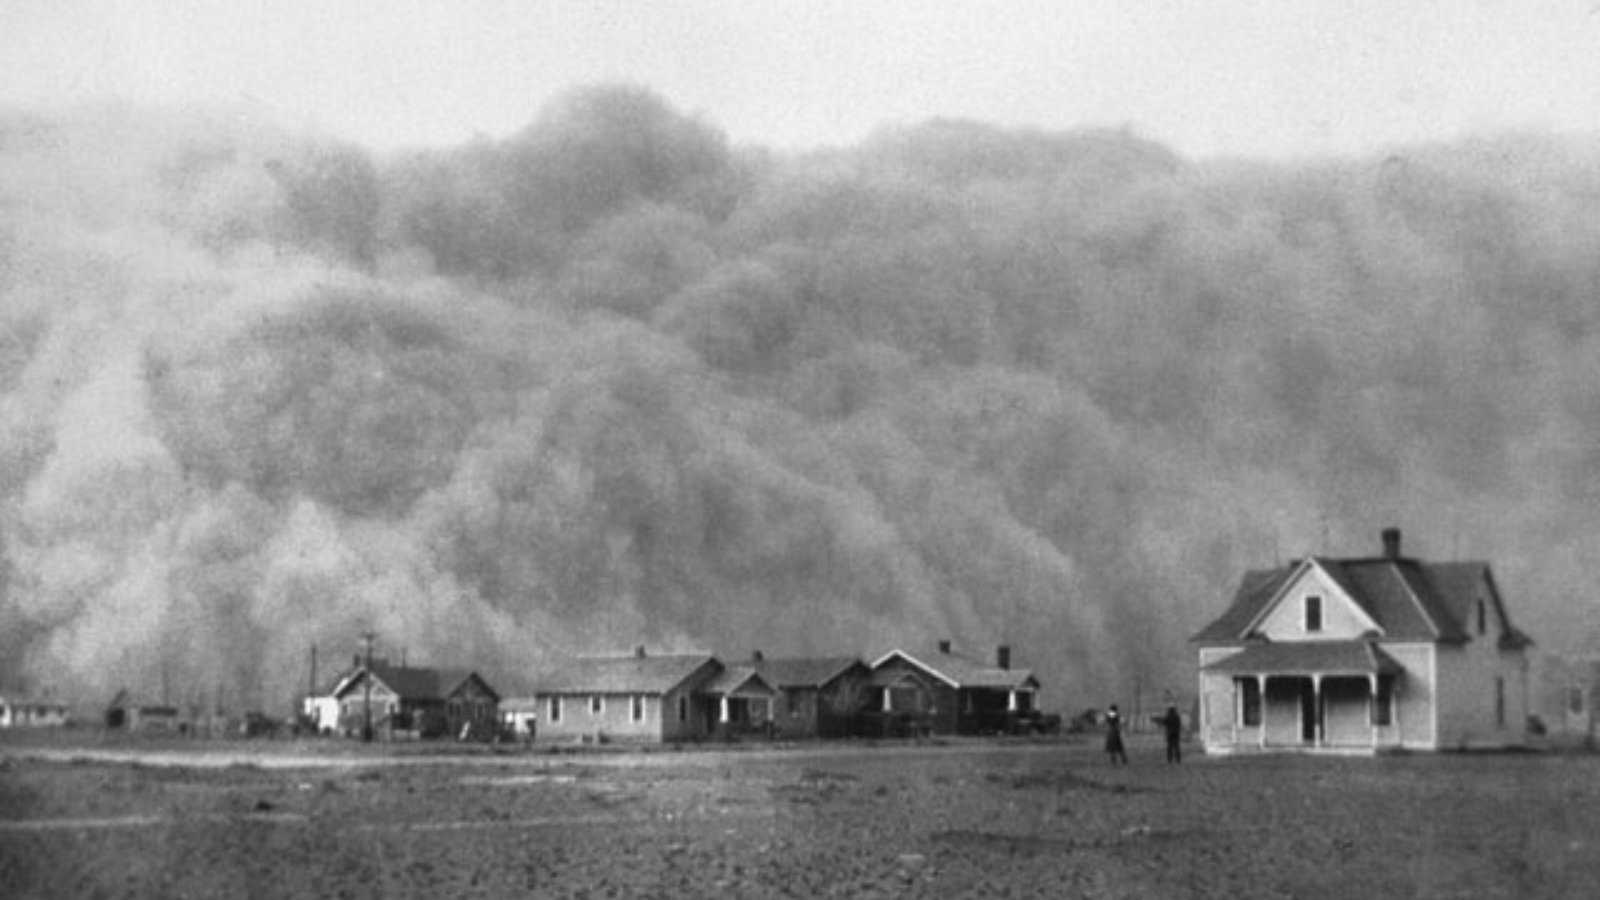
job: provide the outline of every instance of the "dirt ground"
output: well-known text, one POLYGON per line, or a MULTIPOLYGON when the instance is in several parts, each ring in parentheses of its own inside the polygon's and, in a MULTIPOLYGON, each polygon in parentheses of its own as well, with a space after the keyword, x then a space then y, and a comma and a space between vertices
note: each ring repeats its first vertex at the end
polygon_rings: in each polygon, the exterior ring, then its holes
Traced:
POLYGON ((1198 758, 1168 767, 1155 747, 1135 746, 1129 767, 1110 768, 1089 743, 1015 744, 954 742, 934 745, 850 745, 761 750, 551 756, 515 752, 448 757, 237 751, 232 755, 176 751, 130 761, 0 745, 0 898, 24 898, 788 897, 1523 898, 1600 897, 1600 756, 1571 754, 1198 758))

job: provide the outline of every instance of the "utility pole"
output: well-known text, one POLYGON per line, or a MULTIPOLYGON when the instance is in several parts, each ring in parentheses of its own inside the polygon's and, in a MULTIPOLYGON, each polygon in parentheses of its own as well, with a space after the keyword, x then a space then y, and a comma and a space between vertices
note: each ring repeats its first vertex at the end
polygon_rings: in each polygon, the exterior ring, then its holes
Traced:
POLYGON ((363 634, 364 650, 364 671, 363 675, 364 695, 364 715, 363 742, 371 742, 373 738, 371 707, 372 661, 372 645, 375 638, 375 632, 369 630, 363 634))

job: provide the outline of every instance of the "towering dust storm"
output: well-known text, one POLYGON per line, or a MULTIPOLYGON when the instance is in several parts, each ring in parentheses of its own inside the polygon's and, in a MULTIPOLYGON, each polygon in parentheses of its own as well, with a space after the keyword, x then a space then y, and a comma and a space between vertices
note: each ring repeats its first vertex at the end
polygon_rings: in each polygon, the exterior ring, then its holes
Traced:
POLYGON ((1094 705, 1143 688, 1187 689, 1187 636, 1222 607, 1240 570, 1308 552, 1363 553, 1383 525, 1400 524, 1418 555, 1490 558, 1526 629, 1555 647, 1594 616, 1585 564, 1600 522, 1600 148, 1520 136, 1408 149, 1383 157, 1277 165, 1190 161, 1122 132, 1043 134, 944 121, 885 133, 855 148, 790 158, 730 145, 718 129, 634 88, 573 92, 511 139, 389 157, 228 119, 118 110, 0 118, 0 681, 25 679, 83 697, 165 684, 178 701, 278 705, 305 683, 307 647, 342 656, 368 627, 415 659, 516 675, 557 651, 694 646, 726 653, 860 652, 950 637, 983 654, 1002 641, 1044 676, 1051 706, 1094 705))

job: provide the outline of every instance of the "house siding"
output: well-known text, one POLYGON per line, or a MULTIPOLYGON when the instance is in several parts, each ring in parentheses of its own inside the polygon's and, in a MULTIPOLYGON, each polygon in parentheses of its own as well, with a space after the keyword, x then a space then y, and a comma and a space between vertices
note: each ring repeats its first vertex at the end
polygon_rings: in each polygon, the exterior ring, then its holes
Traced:
POLYGON ((710 701, 695 692, 710 680, 721 667, 716 662, 707 662, 673 688, 663 693, 638 693, 598 692, 603 699, 603 710, 598 713, 592 712, 591 701, 597 693, 580 691, 536 692, 539 725, 535 739, 540 743, 577 741, 582 739, 656 743, 701 740, 709 737, 715 724, 715 709, 710 701), (645 698, 642 721, 632 720, 631 701, 636 695, 645 698), (550 715, 550 701, 556 697, 562 700, 562 718, 555 722, 550 715), (680 697, 687 706, 687 718, 679 720, 680 697))
POLYGON ((1492 635, 1488 639, 1476 637, 1464 645, 1441 647, 1438 656, 1441 730, 1436 743, 1437 749, 1460 749, 1513 746, 1524 744, 1527 715, 1527 674, 1520 654, 1499 652, 1492 635), (1497 678, 1503 695, 1503 712, 1497 716, 1497 678))
POLYGON ((861 712, 872 703, 866 688, 866 669, 858 665, 819 688, 815 686, 794 686, 781 689, 772 702, 773 722, 778 732, 788 737, 841 737, 854 734, 858 728, 861 712))
POLYGON ((660 696, 644 695, 642 720, 634 721, 632 717, 632 699, 640 695, 607 693, 540 694, 538 711, 540 722, 535 739, 540 742, 576 741, 582 739, 632 741, 659 741, 663 739, 662 704, 660 696), (561 719, 554 722, 549 712, 551 700, 557 696, 561 701, 561 719), (601 712, 594 712, 591 703, 597 695, 602 701, 601 712))

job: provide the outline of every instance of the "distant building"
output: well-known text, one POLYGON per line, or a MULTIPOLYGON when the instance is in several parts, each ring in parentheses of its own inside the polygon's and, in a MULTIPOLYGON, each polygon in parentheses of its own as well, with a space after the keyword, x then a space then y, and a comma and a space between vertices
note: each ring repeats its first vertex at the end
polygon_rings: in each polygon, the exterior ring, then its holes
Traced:
POLYGON ((1597 719, 1600 715, 1600 655, 1546 655, 1541 659, 1538 704, 1539 714, 1547 732, 1553 738, 1571 738, 1593 741, 1597 734, 1597 719))
POLYGON ((951 734, 1008 733, 1037 717, 1037 695, 1041 684, 1030 670, 1012 668, 1010 647, 1000 646, 992 665, 954 651, 949 641, 941 641, 934 653, 914 656, 896 648, 871 663, 867 686, 870 696, 863 715, 863 733, 872 736, 898 736, 908 733, 951 734))
POLYGON ((476 671, 382 665, 375 663, 370 667, 360 666, 337 686, 333 695, 339 706, 338 732, 350 736, 360 736, 368 723, 368 697, 373 737, 381 739, 411 739, 420 738, 489 739, 498 734, 498 693, 476 671))
POLYGON ((50 699, 0 694, 0 728, 49 727, 60 727, 69 724, 71 719, 69 705, 50 699))
POLYGON ((187 730, 188 726, 181 716, 177 707, 163 703, 143 703, 125 688, 118 691, 106 708, 104 719, 107 728, 125 730, 130 732, 175 733, 187 730))
POLYGON ((339 732, 341 704, 338 696, 343 687, 361 670, 359 657, 352 667, 340 672, 317 690, 302 698, 300 714, 316 733, 331 734, 339 732))
POLYGON ((1373 751, 1384 748, 1441 749, 1518 745, 1524 742, 1529 709, 1529 638, 1514 626, 1487 562, 1428 563, 1402 555, 1399 529, 1386 529, 1381 556, 1354 558, 1310 557, 1280 568, 1246 572, 1227 610, 1195 636, 1199 660, 1199 737, 1209 753, 1275 749, 1373 751))
POLYGON ((726 668, 710 654, 650 656, 641 648, 630 656, 578 657, 564 660, 538 679, 535 689, 538 719, 537 742, 612 740, 654 743, 700 740, 714 736, 725 714, 724 700, 748 700, 756 696, 771 696, 762 683, 720 683, 711 693, 707 690, 726 668))

